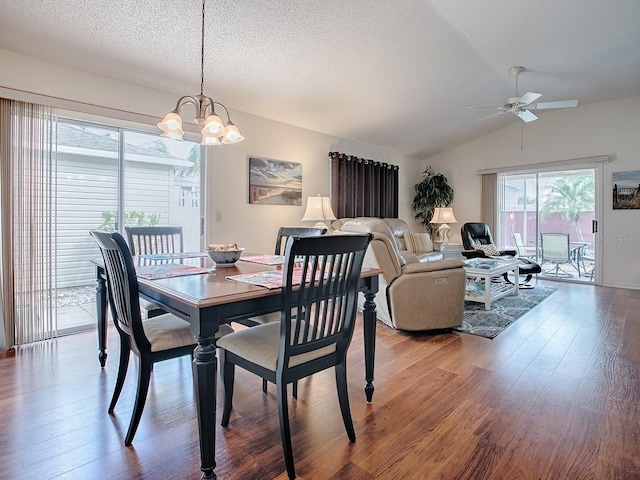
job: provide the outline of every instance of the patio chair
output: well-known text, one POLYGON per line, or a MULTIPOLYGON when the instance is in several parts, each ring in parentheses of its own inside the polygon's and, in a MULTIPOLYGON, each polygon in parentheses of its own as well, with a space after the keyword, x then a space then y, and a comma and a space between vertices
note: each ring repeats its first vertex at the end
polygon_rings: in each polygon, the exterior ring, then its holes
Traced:
POLYGON ((557 277, 573 277, 573 274, 561 268, 561 265, 571 265, 571 254, 569 234, 561 233, 543 233, 541 236, 541 264, 551 263, 556 267, 551 270, 544 271, 543 274, 548 275, 553 275, 557 277))
POLYGON ((536 247, 526 247, 519 232, 513 232, 513 238, 518 252, 518 256, 522 258, 536 258, 536 247))
POLYGON ((582 268, 584 272, 584 276, 589 276, 590 282, 594 282, 595 268, 595 257, 591 250, 585 247, 585 249, 581 256, 582 268), (590 270, 587 270, 587 264, 589 262, 590 270))
MULTIPOLYGON (((260 325, 223 336, 218 343, 225 360, 222 370, 222 380, 224 391, 224 403, 221 426, 229 427, 234 385, 234 373, 236 365, 269 381, 276 384, 281 437, 288 477, 294 480, 295 474, 287 400, 287 385, 300 379, 330 368, 334 368, 340 410, 348 438, 353 442, 356 438, 349 405, 346 371, 346 355, 353 333, 357 310, 358 285, 365 252, 374 235, 336 235, 312 237, 290 237, 286 247, 280 322, 260 325)), ((322 422, 332 421, 323 417, 322 422)))

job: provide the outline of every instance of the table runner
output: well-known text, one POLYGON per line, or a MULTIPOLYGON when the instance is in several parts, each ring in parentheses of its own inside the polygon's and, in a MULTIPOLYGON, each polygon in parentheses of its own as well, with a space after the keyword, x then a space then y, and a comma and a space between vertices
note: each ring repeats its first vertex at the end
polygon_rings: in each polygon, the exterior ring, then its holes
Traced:
POLYGON ((280 265, 284 264, 285 257, 281 255, 267 254, 258 254, 254 255, 241 256, 240 260, 243 261, 261 264, 266 265, 280 265))
POLYGON ((210 269, 207 268, 180 264, 163 264, 159 265, 152 265, 136 266, 136 272, 137 276, 148 280, 152 280, 197 274, 209 273, 210 269))
POLYGON ((205 257, 208 255, 203 252, 178 252, 174 253, 164 253, 148 254, 140 255, 141 258, 153 260, 166 260, 171 259, 192 258, 205 257))

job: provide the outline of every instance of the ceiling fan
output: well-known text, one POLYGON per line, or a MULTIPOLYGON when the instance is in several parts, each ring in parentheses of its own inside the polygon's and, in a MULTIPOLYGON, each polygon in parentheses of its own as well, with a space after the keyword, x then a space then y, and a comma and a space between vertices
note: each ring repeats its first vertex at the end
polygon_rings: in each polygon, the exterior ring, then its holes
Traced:
POLYGON ((508 73, 516 77, 516 95, 505 100, 504 105, 499 107, 477 107, 471 106, 467 109, 484 108, 498 109, 499 111, 474 121, 479 121, 496 115, 510 112, 515 114, 524 122, 530 122, 539 119, 531 110, 538 110, 576 107, 579 100, 569 100, 538 103, 533 103, 543 94, 528 92, 521 96, 518 93, 518 75, 524 71, 526 67, 520 66, 513 66, 508 69, 508 73))

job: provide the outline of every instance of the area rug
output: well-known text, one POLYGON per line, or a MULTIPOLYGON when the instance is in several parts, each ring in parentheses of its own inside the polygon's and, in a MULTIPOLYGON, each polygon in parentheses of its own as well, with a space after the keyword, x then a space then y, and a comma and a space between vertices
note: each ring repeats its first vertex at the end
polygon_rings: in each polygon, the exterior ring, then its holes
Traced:
POLYGON ((483 303, 465 301, 465 308, 463 320, 463 325, 455 330, 489 338, 493 338, 518 319, 544 300, 556 290, 555 288, 537 286, 532 289, 524 289, 519 291, 519 295, 508 295, 492 302, 490 311, 486 311, 483 303))

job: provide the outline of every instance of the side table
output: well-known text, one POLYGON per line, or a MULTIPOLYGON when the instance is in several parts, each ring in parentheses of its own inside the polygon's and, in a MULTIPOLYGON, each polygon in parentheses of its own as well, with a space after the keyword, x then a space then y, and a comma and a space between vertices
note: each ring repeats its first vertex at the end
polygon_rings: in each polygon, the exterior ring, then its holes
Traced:
POLYGON ((463 248, 462 244, 443 243, 440 249, 443 254, 443 259, 463 259, 461 252, 462 252, 463 248))

